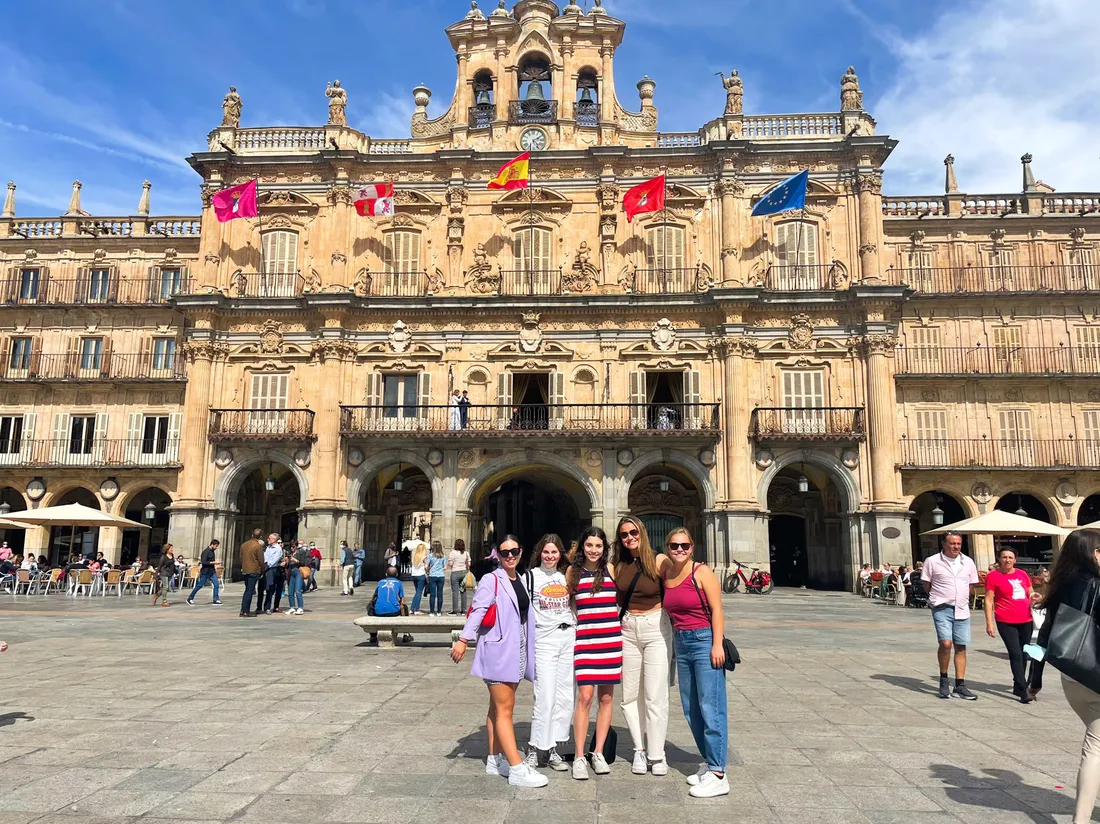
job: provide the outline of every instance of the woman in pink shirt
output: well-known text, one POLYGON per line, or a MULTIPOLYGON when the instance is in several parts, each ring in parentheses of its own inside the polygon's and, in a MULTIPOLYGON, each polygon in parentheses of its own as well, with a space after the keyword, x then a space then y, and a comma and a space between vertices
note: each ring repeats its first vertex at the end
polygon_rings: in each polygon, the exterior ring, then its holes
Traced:
POLYGON ((999 630, 1009 656, 1013 680, 1013 692, 1025 705, 1031 701, 1025 674, 1025 658, 1022 647, 1031 642, 1033 627, 1031 610, 1032 590, 1030 574, 1015 568, 1016 554, 1011 547, 1003 546, 998 551, 996 568, 987 574, 985 585, 986 593, 984 601, 987 634, 993 638, 999 630))

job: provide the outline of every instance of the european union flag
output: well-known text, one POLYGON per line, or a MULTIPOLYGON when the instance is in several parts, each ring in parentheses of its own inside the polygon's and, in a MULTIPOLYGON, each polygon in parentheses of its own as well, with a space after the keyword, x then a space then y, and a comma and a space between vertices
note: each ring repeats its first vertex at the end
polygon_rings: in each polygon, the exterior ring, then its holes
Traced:
POLYGON ((752 216, 763 216, 793 210, 804 209, 807 190, 809 169, 807 169, 784 181, 756 204, 752 211, 752 216))

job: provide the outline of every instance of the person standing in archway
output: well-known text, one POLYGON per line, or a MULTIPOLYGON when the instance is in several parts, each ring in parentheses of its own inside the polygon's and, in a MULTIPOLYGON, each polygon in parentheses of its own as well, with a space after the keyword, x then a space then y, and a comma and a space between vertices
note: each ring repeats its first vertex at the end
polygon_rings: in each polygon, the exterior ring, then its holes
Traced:
POLYGON ((939 697, 945 699, 955 697, 973 701, 978 698, 965 686, 966 650, 971 640, 970 617, 970 600, 973 589, 979 580, 976 568, 972 560, 962 553, 962 536, 956 532, 947 532, 941 540, 941 552, 926 558, 921 577, 923 586, 927 594, 938 639, 939 697), (952 692, 949 683, 949 670, 953 648, 956 681, 952 692))

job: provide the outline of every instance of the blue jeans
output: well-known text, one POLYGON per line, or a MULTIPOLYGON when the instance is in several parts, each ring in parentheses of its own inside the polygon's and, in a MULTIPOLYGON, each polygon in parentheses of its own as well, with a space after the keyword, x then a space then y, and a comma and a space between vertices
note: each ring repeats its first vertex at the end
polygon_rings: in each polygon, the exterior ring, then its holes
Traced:
POLYGON ((428 582, 429 586, 429 594, 430 612, 437 614, 441 614, 443 609, 443 597, 445 578, 444 576, 429 576, 428 582))
POLYGON ((415 576, 413 579, 415 587, 415 592, 411 612, 418 612, 420 607, 421 599, 426 589, 427 583, 426 576, 415 576))
MULTIPOLYGON (((255 593, 257 581, 261 576, 257 573, 253 574, 245 574, 244 577, 245 586, 241 606, 241 613, 247 613, 251 611, 251 604, 255 593)), ((262 611, 262 596, 258 605, 257 612, 262 611)))
POLYGON ((301 572, 299 568, 294 568, 290 570, 288 585, 288 592, 289 608, 304 608, 303 599, 303 591, 304 581, 301 572))
POLYGON ((723 668, 714 669, 710 657, 713 640, 712 629, 674 631, 674 637, 681 702, 698 750, 705 759, 710 770, 724 773, 727 759, 728 739, 726 687, 726 672, 723 668))
POLYGON ((363 565, 362 561, 356 560, 354 566, 354 586, 359 586, 362 582, 362 569, 363 565))
POLYGON ((215 569, 201 569, 195 585, 187 600, 191 601, 201 589, 203 589, 208 581, 212 581, 213 587, 213 601, 219 601, 219 583, 215 569))

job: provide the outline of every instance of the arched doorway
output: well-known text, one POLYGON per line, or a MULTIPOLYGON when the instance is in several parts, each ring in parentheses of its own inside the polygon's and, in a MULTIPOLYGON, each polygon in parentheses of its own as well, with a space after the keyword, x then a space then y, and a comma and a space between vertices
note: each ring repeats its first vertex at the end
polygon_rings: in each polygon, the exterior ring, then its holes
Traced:
POLYGON ((772 576, 777 586, 802 587, 826 590, 840 590, 846 587, 845 571, 851 562, 843 496, 827 471, 807 463, 784 467, 772 478, 767 494, 767 503, 770 516, 768 529, 769 549, 772 576))
MULTIPOLYGON (((95 559, 99 546, 100 527, 87 526, 53 526, 51 530, 47 555, 51 566, 65 566, 72 555, 81 555, 95 559)), ((56 506, 71 504, 79 504, 97 510, 101 509, 98 498, 90 491, 80 486, 68 491, 49 505, 56 506)))
POLYGON ((148 525, 150 529, 122 529, 122 543, 120 557, 120 564, 127 567, 139 558, 153 565, 159 561, 169 528, 171 498, 163 491, 155 487, 150 487, 138 491, 126 501, 122 509, 123 517, 148 525))
MULTIPOLYGON (((363 485, 364 528, 362 546, 366 551, 363 574, 365 579, 381 579, 385 572, 385 551, 393 541, 400 549, 404 543, 416 540, 430 541, 432 534, 433 491, 431 481, 418 466, 396 462, 382 468, 363 485)), ((401 572, 407 573, 410 553, 404 550, 401 554, 401 572)))
MULTIPOLYGON (((994 541, 994 558, 998 548, 1002 546, 1011 546, 1016 552, 1018 566, 1028 568, 1037 567, 1051 561, 1053 557, 1053 546, 1051 537, 1035 537, 995 536, 994 541)), ((1011 492, 1002 496, 995 505, 995 509, 1018 514, 1048 523, 1054 523, 1046 506, 1035 496, 1021 492, 1011 492)))
POLYGON ((705 534, 701 518, 704 508, 702 496, 691 478, 681 468, 665 465, 646 469, 632 481, 628 493, 628 507, 631 514, 637 516, 645 525, 651 543, 656 551, 661 552, 666 536, 675 528, 684 527, 689 530, 696 544, 695 553, 697 559, 705 561, 707 557, 705 534))
POLYGON ((1100 494, 1093 494, 1084 499, 1078 511, 1077 518, 1077 525, 1080 526, 1100 521, 1100 494))
MULTIPOLYGON (((967 516, 962 504, 949 493, 938 490, 931 490, 918 495, 913 501, 910 508, 914 515, 910 522, 913 564, 923 560, 939 551, 939 540, 937 535, 922 535, 927 531, 964 520, 967 516)), ((970 536, 962 536, 964 553, 972 556, 970 536)))
MULTIPOLYGON (((25 499, 19 491, 12 487, 2 487, 0 491, 0 517, 7 515, 14 517, 20 512, 27 509, 25 499)), ((13 550, 14 554, 22 554, 25 544, 25 530, 19 529, 0 529, 0 541, 6 542, 13 550)))
POLYGON ((239 577, 241 560, 236 549, 257 527, 265 534, 278 533, 285 542, 299 538, 299 511, 302 501, 301 491, 296 475, 288 467, 276 462, 269 462, 255 467, 242 478, 236 495, 232 500, 236 511, 234 537, 230 547, 225 549, 233 559, 231 566, 233 578, 239 577))

